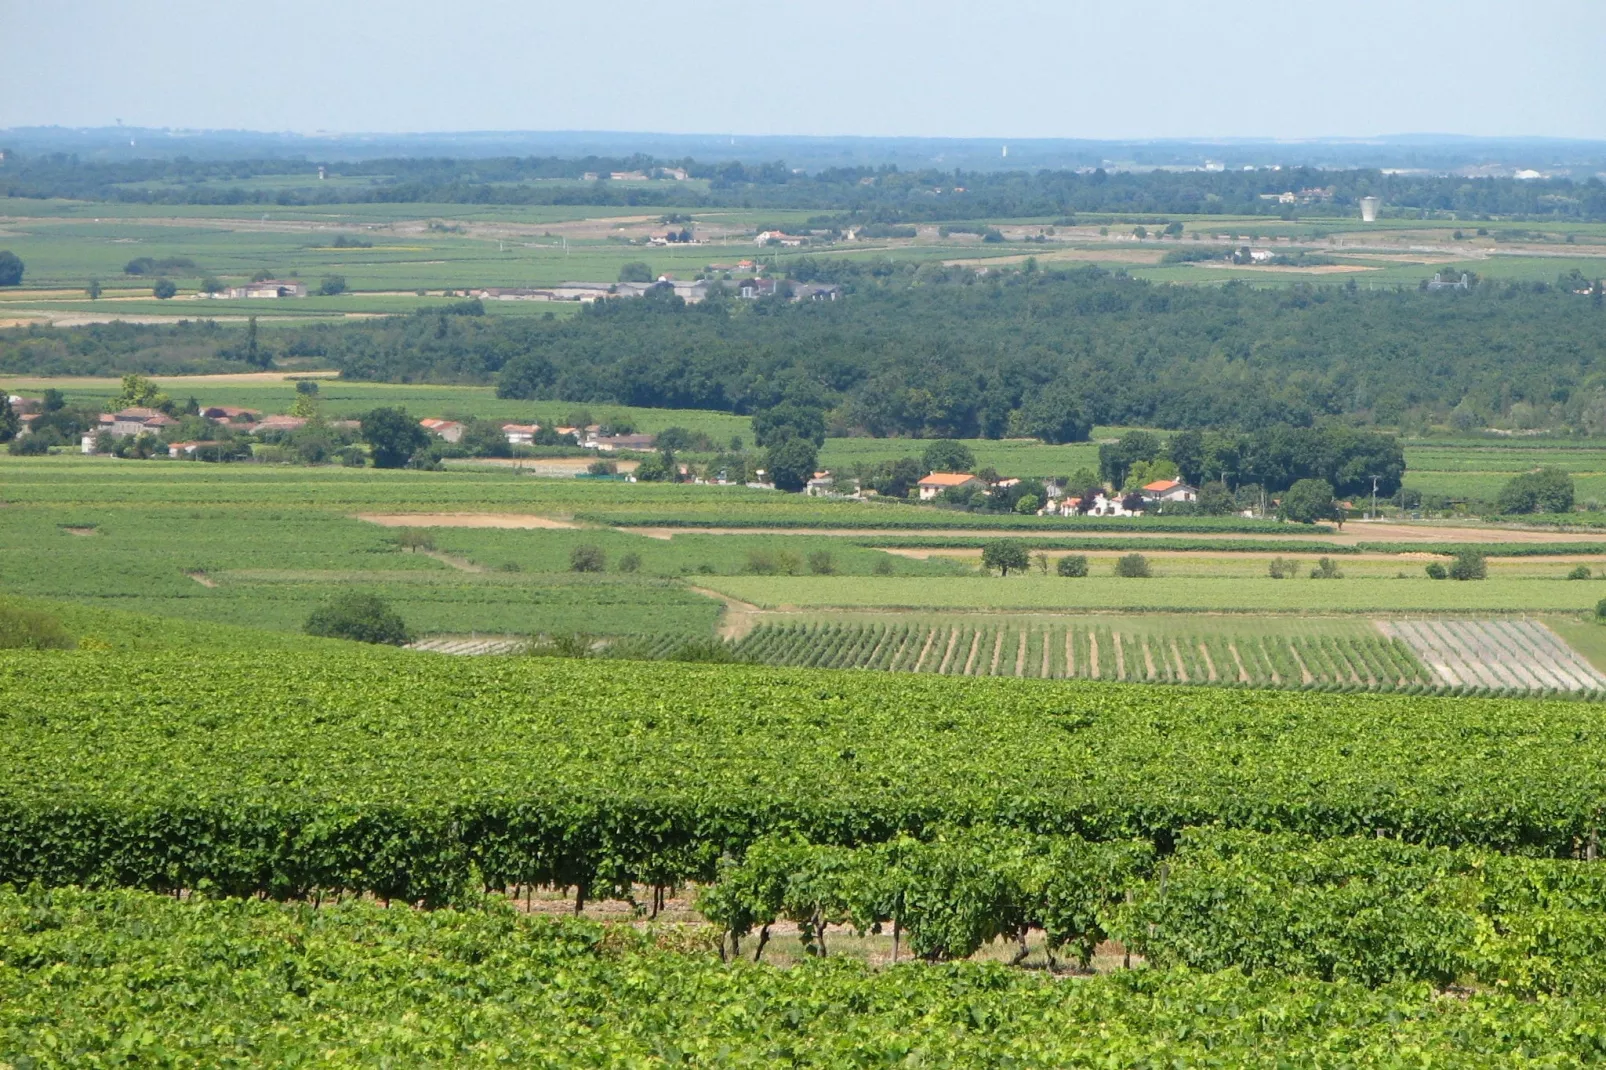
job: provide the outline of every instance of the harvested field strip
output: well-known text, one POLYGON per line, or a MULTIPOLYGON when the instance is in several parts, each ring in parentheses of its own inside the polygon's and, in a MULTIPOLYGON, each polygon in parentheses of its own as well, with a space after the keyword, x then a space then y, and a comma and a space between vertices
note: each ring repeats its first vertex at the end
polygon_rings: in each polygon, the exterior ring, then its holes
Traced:
POLYGON ((507 654, 515 652, 528 645, 529 640, 524 638, 500 636, 463 636, 437 635, 423 638, 407 645, 406 649, 457 655, 507 654))
POLYGON ((1408 620, 1377 622, 1381 634, 1407 644, 1431 674, 1433 684, 1450 687, 1478 687, 1495 689, 1593 691, 1606 687, 1606 679, 1542 623, 1526 620, 1408 620))
MULTIPOLYGON (((1094 623, 906 624, 846 623, 764 623, 731 649, 742 660, 779 666, 853 668, 974 676, 1005 676, 1059 679, 1072 678, 1199 685, 1313 688, 1353 691, 1435 690, 1443 686, 1511 690, 1593 690, 1606 684, 1592 669, 1586 683, 1577 669, 1545 665, 1558 660, 1557 647, 1570 657, 1567 665, 1584 664, 1547 632, 1499 632, 1499 648, 1507 659, 1524 658, 1526 667, 1463 674, 1447 667, 1445 637, 1415 621, 1405 632, 1347 636, 1295 633, 1231 638, 1215 634, 1155 634, 1094 623)), ((1497 640, 1487 636, 1480 641, 1493 648, 1497 640)))

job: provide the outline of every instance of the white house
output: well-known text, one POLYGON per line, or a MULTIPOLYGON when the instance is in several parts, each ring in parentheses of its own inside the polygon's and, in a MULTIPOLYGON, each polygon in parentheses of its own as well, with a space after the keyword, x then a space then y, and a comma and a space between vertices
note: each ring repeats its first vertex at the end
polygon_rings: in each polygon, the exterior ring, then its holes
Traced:
POLYGON ((1169 479, 1150 482, 1141 488, 1140 492, 1147 501, 1166 503, 1173 502, 1193 502, 1197 500, 1197 489, 1178 480, 1169 479))
POLYGON ((309 295, 306 284, 298 280, 276 280, 271 279, 252 282, 242 286, 229 288, 220 295, 232 299, 261 299, 290 297, 303 298, 309 295))
POLYGON ((967 473, 941 473, 935 472, 929 474, 918 482, 917 486, 920 500, 931 500, 952 489, 981 487, 981 481, 974 475, 967 473))
POLYGON ((517 446, 522 445, 526 446, 533 445, 534 435, 541 429, 539 424, 523 425, 509 423, 502 425, 501 429, 509 445, 517 446))
MULTIPOLYGON (((1120 517, 1140 515, 1139 511, 1128 509, 1123 496, 1118 494, 1112 495, 1099 491, 1084 515, 1105 517, 1120 517)), ((1083 515, 1081 497, 1068 496, 1046 507, 1044 513, 1072 517, 1083 515)))
POLYGON ((812 477, 805 486, 806 496, 817 497, 831 496, 835 494, 835 487, 834 478, 829 470, 814 472, 812 477))
POLYGON ((419 421, 420 425, 433 434, 450 443, 456 443, 461 440, 465 430, 464 425, 458 422, 432 418, 427 418, 419 421))

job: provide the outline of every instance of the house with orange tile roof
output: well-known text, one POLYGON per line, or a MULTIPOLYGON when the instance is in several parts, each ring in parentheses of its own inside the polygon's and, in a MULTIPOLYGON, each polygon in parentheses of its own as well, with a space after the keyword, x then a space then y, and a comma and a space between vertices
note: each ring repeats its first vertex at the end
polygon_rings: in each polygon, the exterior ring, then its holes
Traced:
POLYGON ((1140 493, 1145 499, 1155 502, 1193 502, 1197 500, 1197 489, 1176 479, 1155 480, 1140 488, 1140 493))
POLYGON ((949 490, 982 486, 982 481, 971 473, 949 473, 933 472, 920 480, 917 485, 920 500, 931 500, 949 490))

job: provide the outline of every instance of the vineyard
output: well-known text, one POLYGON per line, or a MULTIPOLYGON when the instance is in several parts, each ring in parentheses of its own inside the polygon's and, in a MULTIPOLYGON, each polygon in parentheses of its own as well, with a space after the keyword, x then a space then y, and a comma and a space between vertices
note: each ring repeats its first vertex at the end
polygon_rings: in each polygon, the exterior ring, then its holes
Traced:
POLYGON ((297 896, 344 889, 415 902, 449 902, 473 875, 494 887, 545 883, 578 888, 582 896, 712 877, 719 857, 780 826, 825 843, 871 842, 945 823, 999 823, 1099 840, 1139 837, 1165 846, 1187 826, 1210 822, 1334 835, 1377 830, 1411 841, 1568 855, 1598 830, 1606 786, 1600 719, 1590 704, 1187 689, 1005 679, 956 681, 925 674, 859 673, 583 659, 426 657, 404 652, 307 657, 292 653, 13 653, 0 668, 0 882, 79 883, 297 896))
POLYGON ((329 1065, 449 1066, 662 1066, 1183 1067, 1399 1066, 1406 1050, 1412 1067, 1581 1066, 1606 1061, 1606 1002, 1588 995, 1527 999, 1494 989, 1446 997, 1424 982, 1370 987, 1266 970, 1210 973, 1181 969, 1137 969, 1072 980, 987 964, 905 965, 882 971, 839 958, 809 958, 793 968, 724 964, 703 942, 671 928, 639 934, 626 927, 522 916, 506 908, 420 912, 352 902, 316 909, 256 901, 181 901, 148 893, 0 890, 0 1058, 17 1066, 156 1065, 187 1067, 329 1065))
POLYGON ((1439 683, 1403 640, 1376 635, 1300 635, 1287 632, 1235 636, 1217 629, 1176 636, 1095 623, 1039 624, 990 624, 982 617, 978 623, 868 623, 762 624, 734 646, 733 653, 742 660, 781 666, 875 669, 960 676, 999 676, 1262 687, 1318 687, 1329 690, 1419 691, 1439 683))
POLYGON ((450 658, 329 646, 321 651, 100 650, 6 654, 0 677, 0 1063, 22 1066, 346 1063, 843 1064, 1008 1065, 1393 1065, 1403 1043, 1419 1067, 1606 1062, 1606 868, 1598 860, 1606 796, 1606 737, 1595 707, 1576 702, 1300 693, 893 673, 565 658, 450 658), (584 906, 604 899, 644 906, 685 885, 708 925, 646 926, 536 917, 518 907, 536 887, 584 906), (900 964, 885 969, 842 953, 848 940, 881 940, 900 964), (803 948, 798 966, 766 962, 777 939, 803 948), (992 946, 1029 970, 966 960, 992 946), (1079 978, 1102 946, 1106 973, 1079 978))

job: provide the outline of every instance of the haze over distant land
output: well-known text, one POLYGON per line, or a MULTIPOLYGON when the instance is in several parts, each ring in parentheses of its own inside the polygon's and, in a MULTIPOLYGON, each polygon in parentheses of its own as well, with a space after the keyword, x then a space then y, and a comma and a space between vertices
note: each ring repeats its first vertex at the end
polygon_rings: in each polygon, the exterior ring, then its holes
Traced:
POLYGON ((489 131, 310 135, 232 130, 207 131, 121 127, 0 129, 0 147, 24 154, 72 153, 87 161, 184 157, 199 159, 301 157, 318 161, 363 160, 405 157, 457 157, 538 156, 623 158, 639 153, 663 160, 739 161, 750 164, 779 160, 811 172, 832 167, 893 165, 905 169, 933 167, 978 170, 1088 168, 1127 170, 1309 166, 1335 168, 1367 167, 1501 176, 1532 168, 1549 175, 1585 178, 1606 170, 1606 141, 1527 138, 1473 138, 1426 134, 1357 139, 1270 140, 1247 139, 1116 141, 1049 139, 753 136, 582 131, 489 131))
POLYGON ((804 6, 714 2, 694 7, 624 0, 607 7, 487 0, 462 13, 425 0, 280 0, 271 10, 199 0, 170 0, 160 11, 96 0, 58 0, 49 4, 0 3, 0 127, 163 127, 216 130, 449 131, 471 130, 724 131, 735 135, 956 137, 1012 142, 1011 156, 1029 152, 1024 139, 1323 138, 1425 130, 1488 137, 1606 139, 1606 24, 1597 6, 1566 0, 1464 0, 1454 5, 1357 0, 1341 6, 1250 0, 1205 4, 1184 0, 974 3, 966 0, 819 0, 804 6))

